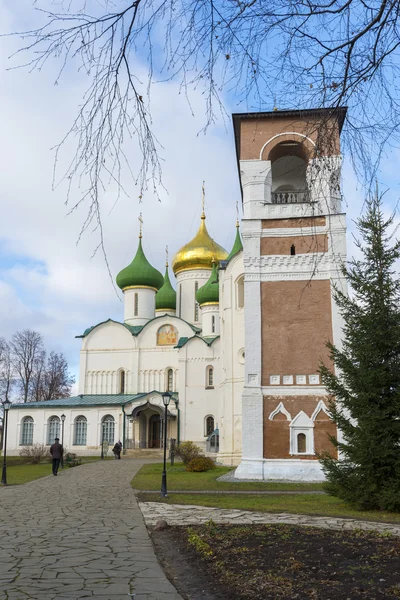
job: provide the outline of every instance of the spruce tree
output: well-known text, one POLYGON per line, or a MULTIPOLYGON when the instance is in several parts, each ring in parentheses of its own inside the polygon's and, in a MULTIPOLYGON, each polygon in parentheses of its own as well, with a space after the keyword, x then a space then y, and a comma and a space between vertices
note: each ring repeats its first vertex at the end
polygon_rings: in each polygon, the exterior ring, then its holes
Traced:
POLYGON ((330 409, 333 418, 341 434, 331 440, 338 450, 340 459, 336 460, 327 454, 320 457, 327 480, 326 488, 329 493, 347 501, 356 508, 400 511, 400 284, 396 269, 396 262, 400 256, 400 242, 395 239, 394 216, 385 219, 382 206, 382 199, 377 196, 367 201, 365 215, 356 220, 360 238, 356 243, 362 257, 343 266, 343 273, 349 285, 349 296, 337 288, 333 292, 344 321, 342 349, 328 343, 332 361, 336 368, 334 373, 323 364, 320 368, 322 381, 331 398, 330 409))

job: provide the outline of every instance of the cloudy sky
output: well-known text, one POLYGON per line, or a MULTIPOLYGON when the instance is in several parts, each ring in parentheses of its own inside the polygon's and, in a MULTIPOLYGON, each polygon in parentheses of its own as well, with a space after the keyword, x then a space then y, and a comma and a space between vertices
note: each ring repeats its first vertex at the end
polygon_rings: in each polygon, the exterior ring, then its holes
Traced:
MULTIPOLYGON (((69 215, 65 205, 66 187, 62 184, 52 191, 54 156, 53 147, 62 139, 72 121, 87 84, 83 75, 71 70, 66 72, 58 85, 54 85, 58 65, 54 62, 38 73, 24 69, 9 70, 17 61, 8 58, 20 43, 18 39, 1 37, 0 42, 0 112, 1 116, 0 177, 0 335, 8 338, 16 331, 28 327, 43 333, 47 348, 65 352, 72 370, 77 375, 80 341, 73 338, 87 327, 110 317, 122 321, 123 306, 110 281, 102 254, 92 256, 98 242, 97 232, 88 231, 77 245, 77 240, 85 212, 81 210, 69 215)), ((204 101, 200 90, 190 92, 191 109, 175 82, 156 85, 152 92, 152 112, 157 135, 163 147, 163 178, 166 191, 160 190, 161 203, 151 194, 146 195, 140 204, 134 183, 126 189, 130 197, 122 197, 115 205, 115 189, 109 188, 104 198, 103 220, 106 249, 113 277, 131 261, 136 251, 139 213, 143 212, 145 252, 151 263, 163 272, 165 261, 165 247, 168 243, 171 256, 195 234, 199 224, 202 180, 206 181, 207 225, 212 236, 229 251, 235 235, 236 202, 241 201, 231 123, 222 120, 211 127, 206 135, 198 133, 204 125, 204 101)), ((0 4, 1 32, 25 30, 33 26, 37 19, 30 1, 0 4)), ((350 219, 356 218, 362 205, 363 191, 346 162, 343 174, 346 209, 350 219)), ((398 153, 394 152, 387 158, 380 179, 383 187, 392 187, 387 199, 388 210, 398 196, 398 153)), ((226 98, 227 112, 240 112, 241 108, 232 98, 226 98)), ((352 239, 349 235, 349 252, 353 251, 352 239)), ((132 155, 133 164, 140 158, 132 155)))

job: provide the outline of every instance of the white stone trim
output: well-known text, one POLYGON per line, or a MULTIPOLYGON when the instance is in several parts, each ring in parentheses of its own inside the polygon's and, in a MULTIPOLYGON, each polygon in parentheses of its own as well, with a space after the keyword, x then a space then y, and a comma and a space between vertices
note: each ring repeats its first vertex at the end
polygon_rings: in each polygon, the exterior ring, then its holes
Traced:
POLYGON ((285 415, 288 421, 289 421, 293 420, 290 414, 286 409, 283 404, 283 402, 280 402, 276 408, 270 414, 268 418, 268 419, 272 421, 277 414, 281 413, 285 415))
POLYGON ((262 386, 262 392, 264 396, 289 396, 296 395, 325 396, 328 394, 323 386, 295 385, 289 387, 287 386, 282 386, 274 385, 272 386, 262 386))
POLYGON ((318 415, 321 410, 330 418, 332 418, 330 413, 326 405, 323 400, 320 400, 317 405, 313 413, 312 412, 311 421, 315 421, 318 415))
POLYGON ((302 409, 292 421, 289 426, 290 428, 290 455, 309 455, 314 454, 314 437, 313 433, 314 423, 302 409), (297 437, 300 433, 304 434, 306 438, 306 452, 298 452, 297 447, 297 437))
POLYGON ((262 156, 265 148, 269 144, 274 140, 279 137, 290 135, 295 135, 307 140, 316 148, 316 144, 307 136, 303 134, 296 132, 289 131, 291 132, 286 132, 277 134, 271 138, 265 143, 260 152, 260 160, 262 160, 262 156))

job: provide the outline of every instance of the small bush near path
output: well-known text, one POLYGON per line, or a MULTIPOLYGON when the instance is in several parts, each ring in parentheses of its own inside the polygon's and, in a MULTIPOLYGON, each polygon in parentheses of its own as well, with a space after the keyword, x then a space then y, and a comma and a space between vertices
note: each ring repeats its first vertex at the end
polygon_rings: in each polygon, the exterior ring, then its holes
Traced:
POLYGON ((39 464, 45 460, 50 461, 51 459, 51 455, 49 451, 49 447, 42 444, 34 444, 32 445, 23 447, 20 452, 21 457, 25 458, 27 463, 35 464, 39 464))
MULTIPOLYGON (((143 502, 160 502, 172 504, 207 506, 217 508, 245 510, 257 512, 283 513, 348 518, 362 520, 378 521, 388 523, 400 523, 400 514, 380 511, 360 511, 353 508, 342 500, 326 495, 299 495, 290 494, 280 495, 245 495, 237 494, 233 495, 215 494, 172 494, 166 498, 161 498, 157 493, 145 494, 138 492, 138 499, 143 502)), ((194 477, 199 475, 194 473, 194 477)))
POLYGON ((192 459, 204 456, 204 454, 199 446, 190 441, 186 441, 181 443, 177 446, 175 451, 176 455, 180 458, 185 465, 189 464, 192 459))
POLYGON ((200 456, 191 459, 189 463, 187 464, 186 469, 189 472, 205 472, 210 470, 215 469, 215 463, 209 458, 205 456, 200 456))
MULTIPOLYGON (((216 466, 216 468, 210 471, 202 473, 193 473, 187 472, 184 465, 178 463, 173 467, 167 466, 167 481, 169 490, 186 490, 235 491, 319 491, 323 489, 323 484, 319 483, 311 483, 259 482, 225 482, 217 481, 218 478, 232 470, 230 467, 216 466)), ((161 463, 151 463, 143 466, 132 481, 132 488, 139 490, 159 490, 160 486, 163 464, 161 463)))
POLYGON ((362 531, 339 531, 282 525, 232 526, 219 526, 211 522, 204 526, 171 528, 152 534, 159 557, 168 556, 167 569, 184 597, 195 597, 236 600, 342 600, 346 599, 357 600, 386 600, 400 598, 400 539, 397 537, 362 531), (193 590, 202 590, 201 596, 192 596, 193 590))

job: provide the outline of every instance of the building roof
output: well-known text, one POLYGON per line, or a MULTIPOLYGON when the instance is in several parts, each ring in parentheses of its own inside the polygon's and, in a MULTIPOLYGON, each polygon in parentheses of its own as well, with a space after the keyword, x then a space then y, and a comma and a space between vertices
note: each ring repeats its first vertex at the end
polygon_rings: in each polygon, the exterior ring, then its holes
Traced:
POLYGON ((183 337, 179 338, 178 343, 175 347, 176 348, 180 348, 190 341, 197 339, 201 340, 209 346, 211 346, 215 340, 219 338, 221 336, 212 336, 202 337, 198 335, 195 335, 191 337, 183 337))
POLYGON ((219 303, 219 291, 218 274, 217 267, 214 261, 210 277, 204 285, 197 290, 196 295, 196 299, 200 306, 207 304, 214 304, 219 303))
POLYGON ((205 222, 206 217, 204 211, 201 216, 201 221, 199 229, 194 238, 179 250, 174 257, 172 263, 172 267, 175 275, 182 271, 189 270, 212 269, 212 262, 226 259, 228 252, 212 239, 207 230, 205 222))
POLYGON ((176 310, 176 292, 172 286, 169 277, 168 268, 168 264, 167 262, 165 273, 163 286, 159 290, 156 294, 155 305, 157 310, 176 310))
POLYGON ((145 324, 141 326, 132 326, 125 323, 119 322, 114 320, 110 318, 86 329, 83 334, 75 336, 77 338, 83 338, 90 334, 95 328, 99 326, 110 322, 124 326, 133 336, 137 336, 147 325, 157 319, 163 318, 166 316, 178 319, 189 325, 194 332, 198 333, 202 330, 200 328, 194 325, 175 315, 168 315, 167 313, 163 315, 158 315, 151 319, 145 324))
POLYGON ((123 290, 132 287, 142 287, 155 289, 156 291, 162 287, 164 282, 164 278, 160 272, 150 264, 145 255, 142 246, 142 241, 140 236, 137 251, 135 257, 129 265, 119 272, 116 278, 117 285, 123 290))
MULTIPOLYGON (((30 409, 43 408, 62 408, 103 406, 122 406, 134 402, 138 402, 144 398, 152 394, 157 393, 161 395, 163 392, 154 390, 151 392, 132 394, 101 394, 81 395, 40 402, 14 403, 11 405, 11 409, 22 408, 30 409)), ((172 398, 177 398, 179 393, 174 393, 172 398)))
POLYGON ((243 250, 243 246, 239 230, 239 222, 237 222, 236 227, 236 235, 235 239, 234 244, 226 260, 227 261, 228 261, 232 258, 242 250, 243 250))

